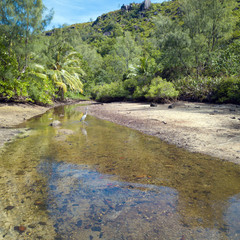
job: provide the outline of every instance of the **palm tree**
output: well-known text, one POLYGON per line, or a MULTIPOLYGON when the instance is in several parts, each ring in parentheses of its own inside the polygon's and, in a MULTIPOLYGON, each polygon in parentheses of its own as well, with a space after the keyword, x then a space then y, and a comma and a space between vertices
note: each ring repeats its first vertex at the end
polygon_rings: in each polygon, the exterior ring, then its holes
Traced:
POLYGON ((47 69, 42 66, 43 65, 35 64, 34 69, 35 67, 33 74, 38 77, 43 78, 41 79, 47 78, 51 79, 54 83, 59 89, 59 94, 62 101, 64 99, 64 95, 67 91, 69 89, 83 93, 83 85, 81 81, 80 77, 85 75, 85 72, 82 70, 81 65, 81 58, 77 52, 68 52, 65 56, 61 57, 61 60, 59 54, 57 54, 57 58, 55 63, 52 63, 50 69, 47 69))

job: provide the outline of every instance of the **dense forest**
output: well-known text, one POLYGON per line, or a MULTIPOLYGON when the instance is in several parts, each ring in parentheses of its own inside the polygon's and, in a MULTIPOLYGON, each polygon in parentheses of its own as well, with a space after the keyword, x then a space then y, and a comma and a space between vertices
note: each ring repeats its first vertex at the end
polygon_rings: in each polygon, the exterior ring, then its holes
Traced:
POLYGON ((240 103, 240 1, 232 0, 173 0, 147 6, 133 3, 118 10, 101 15, 94 21, 55 28, 49 31, 45 30, 53 16, 53 11, 46 9, 41 0, 32 1, 8 0, 1 0, 0 5, 0 97, 1 101, 11 101, 34 102, 40 104, 51 104, 54 99, 63 100, 68 98, 85 99, 89 98, 104 102, 120 100, 130 100, 164 102, 177 100, 200 101, 222 103, 240 103))

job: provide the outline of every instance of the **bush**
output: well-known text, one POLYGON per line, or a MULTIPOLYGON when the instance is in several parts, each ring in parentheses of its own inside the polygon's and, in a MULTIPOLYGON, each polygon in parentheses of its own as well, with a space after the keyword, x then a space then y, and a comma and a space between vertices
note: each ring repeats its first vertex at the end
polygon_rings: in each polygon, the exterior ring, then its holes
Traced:
POLYGON ((52 104, 52 100, 54 96, 55 95, 54 90, 52 83, 42 83, 35 81, 31 81, 31 82, 28 87, 28 93, 31 100, 36 103, 40 104, 52 104))
POLYGON ((173 83, 169 82, 168 82, 160 77, 157 77, 152 80, 147 93, 145 96, 147 99, 156 101, 157 102, 164 102, 175 99, 177 98, 179 93, 174 87, 173 83))
POLYGON ((119 101, 125 99, 129 94, 129 92, 128 91, 124 89, 123 84, 122 82, 111 82, 113 83, 103 85, 101 86, 95 86, 95 89, 94 87, 92 96, 93 95, 97 101, 104 102, 119 101))
POLYGON ((231 103, 240 104, 240 78, 230 77, 228 78, 222 79, 219 83, 216 89, 212 98, 215 102, 222 103, 231 103))
POLYGON ((203 77, 195 78, 194 78, 190 76, 183 78, 174 82, 175 88, 179 91, 180 99, 184 100, 193 101, 201 101, 199 102, 206 101, 211 101, 213 95, 218 85, 221 80, 220 78, 203 77))
POLYGON ((31 101, 40 104, 52 104, 52 100, 55 96, 55 92, 56 90, 53 83, 50 79, 46 78, 47 79, 40 78, 31 74, 31 70, 28 74, 27 72, 26 75, 24 79, 27 84, 27 92, 29 97, 31 101))
POLYGON ((136 78, 129 78, 131 79, 127 79, 123 82, 123 86, 125 90, 126 90, 132 95, 136 89, 136 88, 138 84, 138 82, 136 78))
POLYGON ((133 94, 133 98, 137 100, 144 100, 146 99, 145 96, 147 93, 149 89, 149 86, 147 85, 143 85, 145 86, 140 87, 142 86, 137 86, 133 94))

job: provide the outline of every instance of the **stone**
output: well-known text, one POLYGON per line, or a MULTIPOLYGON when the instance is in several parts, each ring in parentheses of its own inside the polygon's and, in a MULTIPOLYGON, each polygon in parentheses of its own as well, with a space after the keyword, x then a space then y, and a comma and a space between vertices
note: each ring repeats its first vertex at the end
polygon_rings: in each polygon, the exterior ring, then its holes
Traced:
POLYGON ((14 230, 20 232, 18 233, 23 233, 26 229, 26 227, 22 225, 18 226, 16 226, 15 225, 14 230))
POLYGON ((56 127, 61 125, 61 122, 58 120, 54 120, 53 122, 49 124, 49 126, 56 127))
POLYGON ((92 231, 96 231, 100 232, 101 231, 101 227, 97 226, 91 228, 92 231))
POLYGON ((15 207, 13 206, 8 206, 4 209, 8 211, 13 209, 15 207))
POLYGON ((76 224, 77 227, 81 227, 82 225, 82 220, 79 220, 76 224))
POLYGON ((157 104, 156 103, 152 103, 151 102, 150 107, 157 107, 157 104))
POLYGON ((47 225, 47 223, 45 222, 39 222, 39 224, 43 226, 47 225))
POLYGON ((144 0, 144 1, 141 5, 140 9, 141 11, 146 10, 148 10, 151 6, 151 0, 144 0))
POLYGON ((107 31, 108 32, 104 32, 103 35, 106 36, 111 36, 111 32, 107 31))

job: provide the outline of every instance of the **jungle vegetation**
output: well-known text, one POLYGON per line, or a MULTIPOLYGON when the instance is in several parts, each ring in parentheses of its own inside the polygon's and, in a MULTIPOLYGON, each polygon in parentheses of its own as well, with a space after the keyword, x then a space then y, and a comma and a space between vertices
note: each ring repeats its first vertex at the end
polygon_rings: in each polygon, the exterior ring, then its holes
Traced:
POLYGON ((154 101, 159 102, 173 101, 178 99, 182 100, 240 104, 240 3, 236 0, 174 0, 156 4, 152 4, 148 10, 142 10, 140 4, 131 3, 129 10, 122 9, 99 16, 95 21, 67 26, 60 26, 48 31, 44 30, 53 17, 53 10, 47 10, 41 0, 32 1, 8 0, 1 0, 0 8, 0 99, 6 101, 29 101, 40 104, 51 104, 54 99, 63 100, 69 98, 75 98, 79 99, 90 98, 105 102, 120 100, 154 101))

